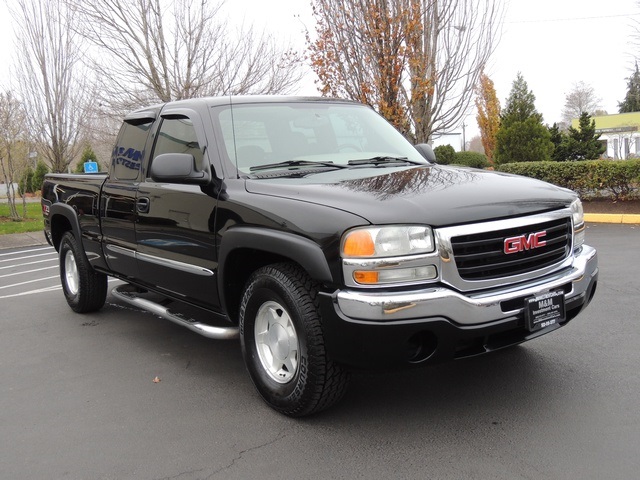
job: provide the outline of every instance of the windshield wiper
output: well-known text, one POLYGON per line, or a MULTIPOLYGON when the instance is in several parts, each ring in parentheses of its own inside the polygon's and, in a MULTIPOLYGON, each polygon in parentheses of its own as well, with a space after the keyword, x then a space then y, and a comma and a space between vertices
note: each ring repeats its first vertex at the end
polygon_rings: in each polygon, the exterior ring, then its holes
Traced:
POLYGON ((348 168, 347 165, 336 164, 332 162, 322 162, 302 160, 290 160, 286 161, 262 165, 253 166, 248 169, 252 172, 276 168, 301 167, 309 166, 312 167, 321 167, 344 168, 348 168))
POLYGON ((417 164, 422 165, 422 163, 417 162, 410 160, 406 157, 382 156, 377 156, 366 159, 362 159, 350 160, 347 164, 351 166, 362 165, 373 165, 398 164, 417 164))

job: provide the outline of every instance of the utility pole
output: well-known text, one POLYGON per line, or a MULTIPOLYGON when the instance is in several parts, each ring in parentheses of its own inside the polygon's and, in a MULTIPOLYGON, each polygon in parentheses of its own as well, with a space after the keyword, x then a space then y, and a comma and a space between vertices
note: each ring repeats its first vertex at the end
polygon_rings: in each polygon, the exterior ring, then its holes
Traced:
POLYGON ((466 151, 466 139, 465 132, 466 124, 463 120, 462 127, 462 147, 461 151, 466 151))

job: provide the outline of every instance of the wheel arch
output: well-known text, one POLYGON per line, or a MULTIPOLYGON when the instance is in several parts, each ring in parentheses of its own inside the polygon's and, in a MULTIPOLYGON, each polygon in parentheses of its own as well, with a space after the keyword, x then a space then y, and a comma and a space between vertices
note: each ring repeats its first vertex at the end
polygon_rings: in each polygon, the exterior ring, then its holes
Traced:
POLYGON ((223 309, 231 319, 237 322, 239 306, 244 286, 251 274, 259 268, 270 264, 284 262, 295 263, 308 273, 311 278, 322 284, 331 284, 335 282, 323 251, 318 244, 309 239, 290 233, 271 230, 255 227, 237 227, 224 234, 219 251, 219 265, 218 288, 223 309))
POLYGON ((81 241, 81 231, 76 211, 69 205, 61 203, 58 203, 51 205, 49 214, 51 233, 51 240, 54 247, 58 252, 59 250, 61 241, 63 236, 67 231, 71 231, 79 242, 81 241))

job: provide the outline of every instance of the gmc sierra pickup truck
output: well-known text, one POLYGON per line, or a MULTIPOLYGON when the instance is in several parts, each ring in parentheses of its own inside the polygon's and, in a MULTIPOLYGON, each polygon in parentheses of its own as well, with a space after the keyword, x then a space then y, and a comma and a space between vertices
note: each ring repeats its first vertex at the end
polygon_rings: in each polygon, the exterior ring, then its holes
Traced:
POLYGON ((42 191, 46 238, 59 252, 62 287, 69 306, 76 312, 94 312, 106 302, 108 276, 121 280, 110 295, 209 337, 239 340, 244 361, 257 391, 272 408, 291 416, 308 415, 333 405, 345 392, 350 370, 424 365, 431 362, 469 357, 522 343, 563 327, 588 305, 594 294, 598 275, 596 250, 586 244, 581 201, 570 191, 532 179, 475 169, 437 165, 429 145, 414 146, 369 107, 352 102, 322 98, 228 97, 183 100, 134 111, 123 120, 107 174, 47 175, 42 191))

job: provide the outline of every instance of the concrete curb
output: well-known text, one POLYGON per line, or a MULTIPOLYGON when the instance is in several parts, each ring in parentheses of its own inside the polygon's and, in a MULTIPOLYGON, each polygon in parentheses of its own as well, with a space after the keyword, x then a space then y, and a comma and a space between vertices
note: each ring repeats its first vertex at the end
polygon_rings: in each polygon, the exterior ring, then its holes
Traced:
POLYGON ((43 231, 35 232, 0 235, 0 250, 14 248, 20 248, 34 246, 48 245, 43 231))

